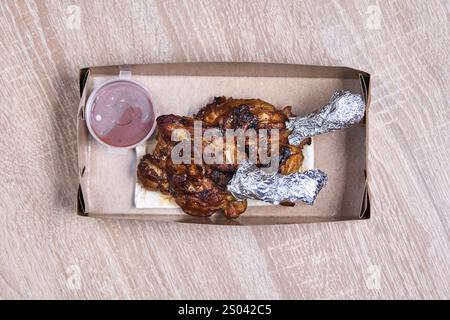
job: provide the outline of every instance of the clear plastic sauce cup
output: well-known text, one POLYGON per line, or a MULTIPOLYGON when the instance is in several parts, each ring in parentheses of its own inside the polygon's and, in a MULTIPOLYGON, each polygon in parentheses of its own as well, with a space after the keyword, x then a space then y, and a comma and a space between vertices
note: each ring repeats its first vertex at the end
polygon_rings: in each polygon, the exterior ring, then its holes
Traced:
POLYGON ((99 143, 115 149, 128 149, 133 148, 149 139, 155 128, 155 112, 148 90, 137 82, 130 79, 122 72, 119 78, 108 81, 100 85, 91 93, 86 106, 86 120, 87 126, 91 134, 99 143))

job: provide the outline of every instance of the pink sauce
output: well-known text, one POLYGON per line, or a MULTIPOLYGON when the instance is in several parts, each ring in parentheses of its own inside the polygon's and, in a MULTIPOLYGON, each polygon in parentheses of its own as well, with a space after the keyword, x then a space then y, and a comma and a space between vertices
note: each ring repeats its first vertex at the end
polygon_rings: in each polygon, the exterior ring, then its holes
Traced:
POLYGON ((110 146, 119 147, 127 147, 132 146, 142 141, 150 132, 153 129, 155 117, 152 104, 145 90, 135 83, 124 80, 119 80, 105 86, 99 90, 93 100, 90 116, 90 125, 96 136, 102 141, 110 146))

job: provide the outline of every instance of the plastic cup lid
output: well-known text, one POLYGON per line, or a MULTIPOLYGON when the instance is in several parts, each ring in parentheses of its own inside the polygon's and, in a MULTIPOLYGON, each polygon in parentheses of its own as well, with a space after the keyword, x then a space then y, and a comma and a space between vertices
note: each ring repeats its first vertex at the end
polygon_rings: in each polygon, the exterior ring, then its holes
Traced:
POLYGON ((155 111, 148 92, 142 85, 132 80, 119 78, 105 82, 95 89, 89 97, 86 107, 86 120, 88 128, 94 138, 101 143, 110 147, 117 148, 132 148, 148 139, 155 129, 155 111))

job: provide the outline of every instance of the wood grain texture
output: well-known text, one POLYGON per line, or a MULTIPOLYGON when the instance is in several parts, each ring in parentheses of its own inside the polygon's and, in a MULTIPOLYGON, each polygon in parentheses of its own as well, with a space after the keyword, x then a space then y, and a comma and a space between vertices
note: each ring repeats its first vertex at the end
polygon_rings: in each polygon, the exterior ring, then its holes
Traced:
POLYGON ((0 142, 2 150, 0 157, 0 298, 357 298, 450 298, 450 146, 449 1, 316 1, 212 1, 34 0, 1 0, 0 5, 0 142), (250 61, 351 66, 371 72, 373 77, 370 123, 369 169, 372 198, 372 219, 367 221, 283 226, 235 227, 106 220, 79 217, 74 213, 77 183, 75 111, 78 101, 78 69, 86 66, 130 63, 183 62, 187 61, 250 61), (380 9, 380 28, 373 19, 380 9), (73 14, 80 13, 79 29, 73 14))

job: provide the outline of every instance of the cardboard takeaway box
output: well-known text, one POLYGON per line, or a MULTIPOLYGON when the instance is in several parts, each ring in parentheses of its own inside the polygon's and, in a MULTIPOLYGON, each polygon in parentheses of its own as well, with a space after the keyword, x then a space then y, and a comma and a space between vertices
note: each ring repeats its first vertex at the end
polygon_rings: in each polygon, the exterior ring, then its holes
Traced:
POLYGON ((291 105, 295 114, 304 115, 326 104, 335 90, 346 90, 362 94, 367 106, 364 121, 348 129, 320 135, 314 138, 314 166, 328 173, 328 185, 320 192, 314 205, 310 206, 300 203, 293 207, 273 206, 249 207, 243 215, 235 220, 228 220, 218 213, 208 218, 191 217, 178 209, 137 209, 134 204, 134 188, 136 181, 136 154, 134 150, 123 153, 114 153, 98 143, 90 136, 84 118, 84 109, 86 101, 94 87, 105 81, 118 76, 121 66, 97 67, 82 69, 80 75, 81 100, 78 111, 78 152, 79 172, 78 213, 85 216, 123 218, 143 218, 158 221, 166 221, 234 225, 280 224, 368 219, 371 215, 367 180, 367 115, 370 99, 370 75, 365 72, 344 67, 334 67, 276 64, 252 63, 175 63, 167 64, 132 65, 127 67, 132 73, 133 79, 145 85, 150 92, 154 106, 159 114, 170 114, 189 115, 196 112, 216 96, 225 96, 237 98, 259 98, 279 107, 291 105))

